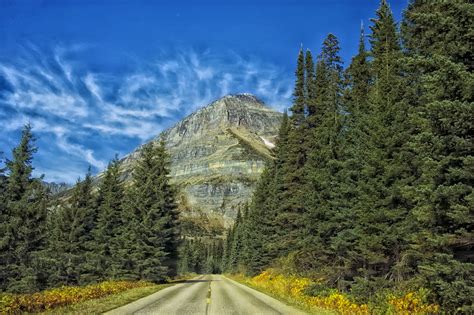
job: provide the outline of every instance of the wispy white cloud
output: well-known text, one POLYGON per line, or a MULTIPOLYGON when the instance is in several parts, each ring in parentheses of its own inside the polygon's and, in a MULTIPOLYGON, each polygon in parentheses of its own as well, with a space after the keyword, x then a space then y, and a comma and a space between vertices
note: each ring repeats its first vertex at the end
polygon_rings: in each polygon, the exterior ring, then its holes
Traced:
MULTIPOLYGON (((98 170, 103 169, 114 151, 124 153, 131 151, 138 145, 154 137, 167 126, 216 99, 230 93, 250 92, 255 94, 276 109, 281 110, 289 105, 292 91, 291 80, 283 69, 251 56, 243 57, 233 52, 215 53, 211 51, 200 52, 192 49, 184 49, 167 53, 160 53, 154 59, 140 62, 135 70, 120 74, 87 70, 87 65, 76 53, 87 48, 82 46, 72 47, 57 47, 48 52, 31 46, 32 53, 12 60, 0 60, 0 74, 11 88, 0 91, 0 120, 7 137, 13 137, 25 123, 32 122, 35 131, 49 140, 49 154, 72 156, 77 163, 91 164, 98 170), (124 147, 124 140, 130 146, 124 147)), ((82 173, 75 174, 72 168, 58 164, 56 169, 68 168, 69 172, 56 172, 46 177, 72 182, 82 173)), ((0 151, 8 152, 10 148, 1 147, 5 143, 0 138, 0 151)), ((53 169, 42 165, 38 169, 53 169)))
POLYGON ((89 164, 99 169, 105 169, 106 163, 102 160, 96 159, 94 156, 94 152, 92 149, 88 149, 81 145, 70 143, 66 137, 61 137, 56 139, 56 143, 59 148, 63 151, 81 158, 85 160, 89 164))

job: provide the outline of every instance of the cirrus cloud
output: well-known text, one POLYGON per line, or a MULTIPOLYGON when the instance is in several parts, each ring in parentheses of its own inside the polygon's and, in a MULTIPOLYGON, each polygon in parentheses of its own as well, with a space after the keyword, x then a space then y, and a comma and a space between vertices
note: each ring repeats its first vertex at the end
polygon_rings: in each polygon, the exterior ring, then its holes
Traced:
POLYGON ((95 172, 101 171, 115 152, 122 156, 152 138, 171 125, 197 109, 226 94, 246 92, 254 93, 276 109, 281 110, 289 105, 292 91, 291 78, 284 69, 251 56, 241 56, 233 52, 200 51, 193 49, 181 49, 158 53, 153 59, 140 61, 134 70, 125 73, 109 71, 91 71, 86 62, 81 59, 81 52, 88 49, 83 45, 42 50, 30 45, 21 56, 7 60, 0 60, 0 124, 4 126, 0 140, 0 151, 10 152, 12 143, 18 142, 19 132, 24 124, 30 122, 38 138, 38 158, 35 162, 37 175, 44 172, 47 180, 71 183, 91 165, 95 172))

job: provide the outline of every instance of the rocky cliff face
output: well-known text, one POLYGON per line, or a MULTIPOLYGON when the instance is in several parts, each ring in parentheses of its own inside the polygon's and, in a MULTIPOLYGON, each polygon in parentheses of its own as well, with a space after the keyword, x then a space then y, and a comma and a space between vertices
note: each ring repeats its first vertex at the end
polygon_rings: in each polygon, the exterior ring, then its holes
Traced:
POLYGON ((43 181, 42 184, 47 188, 48 188, 51 195, 56 195, 66 191, 71 188, 71 185, 64 183, 46 182, 43 181))
MULTIPOLYGON (((227 225, 235 218, 238 206, 249 200, 266 161, 272 158, 272 150, 281 120, 282 114, 271 109, 253 95, 247 94, 227 95, 185 118, 153 140, 159 142, 159 137, 163 136, 172 159, 171 175, 180 192, 179 199, 182 215, 191 219, 194 218, 198 221, 204 219, 227 225)), ((130 174, 130 170, 134 162, 138 158, 140 147, 137 150, 125 158, 122 164, 126 174, 130 174)))

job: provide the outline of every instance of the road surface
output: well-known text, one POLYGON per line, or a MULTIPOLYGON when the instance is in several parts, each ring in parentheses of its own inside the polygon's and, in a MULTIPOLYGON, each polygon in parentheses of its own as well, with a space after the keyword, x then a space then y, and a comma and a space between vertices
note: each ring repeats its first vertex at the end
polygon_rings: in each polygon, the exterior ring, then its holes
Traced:
POLYGON ((157 292, 151 295, 106 313, 111 315, 134 314, 165 314, 228 315, 234 314, 245 315, 274 314, 284 314, 297 315, 305 313, 287 305, 269 296, 220 275, 205 275, 180 283, 157 292))

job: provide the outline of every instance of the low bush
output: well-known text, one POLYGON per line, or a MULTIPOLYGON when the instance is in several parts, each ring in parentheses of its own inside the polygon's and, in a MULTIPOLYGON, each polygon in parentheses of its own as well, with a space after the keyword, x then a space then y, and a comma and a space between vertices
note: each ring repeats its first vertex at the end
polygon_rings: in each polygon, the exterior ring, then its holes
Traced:
POLYGON ((44 311, 59 307, 75 304, 83 301, 100 298, 109 295, 121 292, 129 289, 154 285, 153 283, 142 281, 106 281, 101 283, 80 287, 66 286, 30 294, 0 294, 0 313, 5 314, 21 313, 26 312, 32 313, 44 311))
POLYGON ((398 294, 387 292, 376 304, 372 303, 359 303, 350 295, 329 287, 321 280, 315 280, 308 278, 300 277, 293 275, 285 275, 273 269, 269 269, 252 278, 247 278, 242 275, 235 276, 234 279, 271 294, 275 296, 280 297, 300 305, 310 310, 325 309, 345 315, 386 314, 395 314, 399 315, 412 314, 437 314, 440 310, 438 305, 427 303, 428 291, 422 289, 418 291, 398 294))

